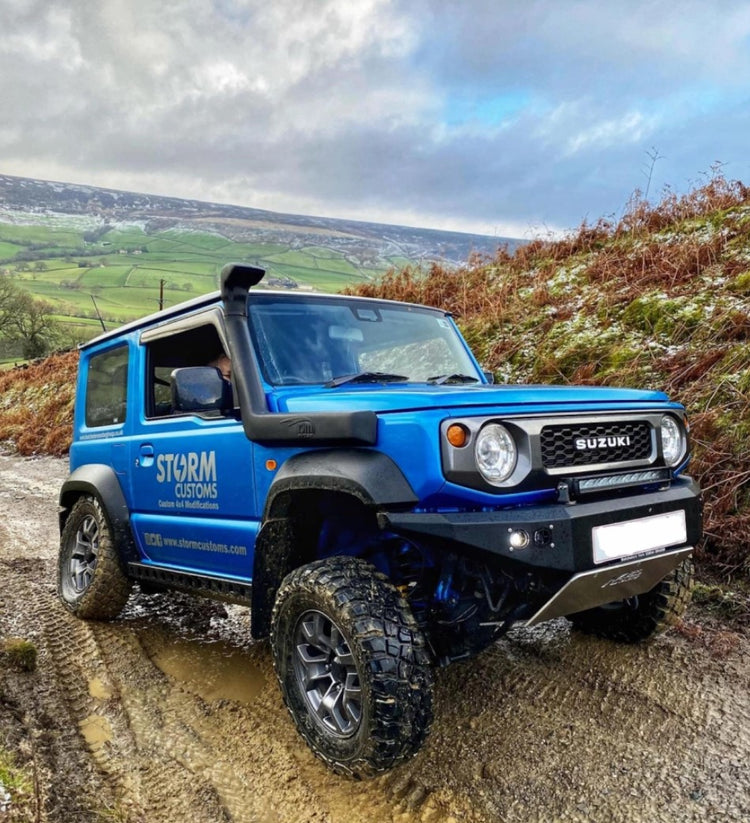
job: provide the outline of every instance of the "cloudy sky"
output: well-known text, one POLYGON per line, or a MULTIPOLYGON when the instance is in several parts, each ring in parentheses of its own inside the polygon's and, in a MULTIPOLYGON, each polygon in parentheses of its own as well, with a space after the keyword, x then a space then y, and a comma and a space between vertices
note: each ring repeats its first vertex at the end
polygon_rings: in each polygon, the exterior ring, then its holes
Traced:
POLYGON ((620 214, 635 189, 646 190, 651 165, 650 197, 658 197, 667 185, 679 193, 702 181, 718 161, 727 177, 750 183, 750 0, 259 0, 0 0, 0 173, 245 205, 285 212, 344 217, 525 237, 620 214))

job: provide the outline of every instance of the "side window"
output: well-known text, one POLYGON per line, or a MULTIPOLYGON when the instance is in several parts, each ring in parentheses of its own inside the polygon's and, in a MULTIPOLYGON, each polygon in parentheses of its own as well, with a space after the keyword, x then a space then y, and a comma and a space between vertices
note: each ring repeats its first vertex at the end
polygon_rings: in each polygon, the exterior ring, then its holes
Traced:
POLYGON ((145 394, 146 416, 150 418, 170 416, 174 413, 171 403, 171 375, 174 369, 191 366, 201 366, 212 365, 220 368, 221 357, 225 358, 223 346, 216 327, 211 324, 206 324, 157 339, 147 345, 148 381, 145 394))
POLYGON ((85 415, 87 427, 96 427, 121 424, 125 421, 127 404, 128 354, 127 345, 116 349, 92 356, 88 362, 85 415))

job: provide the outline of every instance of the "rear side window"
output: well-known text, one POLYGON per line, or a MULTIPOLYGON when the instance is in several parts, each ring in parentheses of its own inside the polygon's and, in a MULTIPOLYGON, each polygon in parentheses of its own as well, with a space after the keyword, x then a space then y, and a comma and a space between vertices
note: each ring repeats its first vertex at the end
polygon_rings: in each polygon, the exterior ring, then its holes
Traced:
POLYGON ((87 427, 97 427, 121 424, 125 421, 127 401, 128 351, 127 345, 92 356, 88 363, 85 416, 87 427))

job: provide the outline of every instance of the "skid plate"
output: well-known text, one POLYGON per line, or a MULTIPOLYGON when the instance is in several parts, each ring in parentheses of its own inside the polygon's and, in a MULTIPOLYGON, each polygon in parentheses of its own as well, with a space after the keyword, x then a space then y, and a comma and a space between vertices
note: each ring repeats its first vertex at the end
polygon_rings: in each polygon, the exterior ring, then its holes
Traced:
POLYGON ((563 616, 642 594, 650 590, 679 565, 681 561, 692 553, 692 547, 685 547, 678 550, 666 552, 576 574, 523 625, 530 626, 552 618, 563 616))

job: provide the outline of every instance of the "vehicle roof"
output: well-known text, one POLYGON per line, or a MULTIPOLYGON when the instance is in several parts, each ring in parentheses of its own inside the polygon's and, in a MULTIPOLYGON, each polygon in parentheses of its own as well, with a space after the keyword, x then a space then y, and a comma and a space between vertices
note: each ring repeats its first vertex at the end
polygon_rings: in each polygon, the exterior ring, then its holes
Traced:
MULTIPOLYGON (((148 315, 103 333, 79 346, 82 350, 142 328, 158 325, 177 317, 222 304, 220 291, 215 291, 148 315)), ((450 312, 437 308, 409 302, 349 295, 279 289, 250 289, 250 299, 255 295, 273 296, 290 299, 301 298, 315 300, 331 299, 411 307, 436 311, 448 316, 450 312)))

